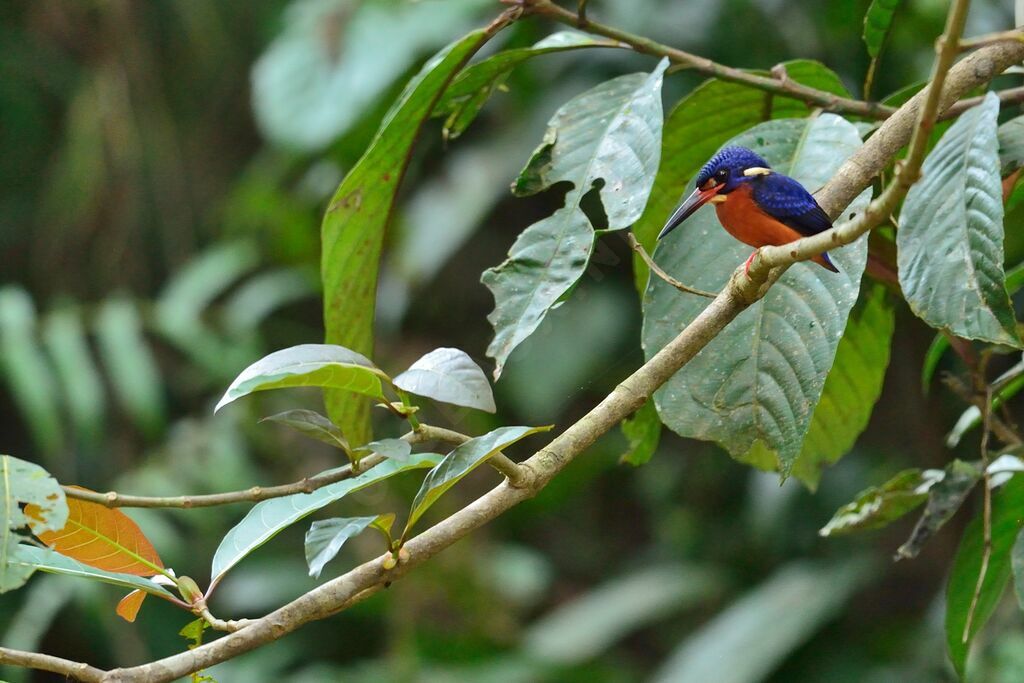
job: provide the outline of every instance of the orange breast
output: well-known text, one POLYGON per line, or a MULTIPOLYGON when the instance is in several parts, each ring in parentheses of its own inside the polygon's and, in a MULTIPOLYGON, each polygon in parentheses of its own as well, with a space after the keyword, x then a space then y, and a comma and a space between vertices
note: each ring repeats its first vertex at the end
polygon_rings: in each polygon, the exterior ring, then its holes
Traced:
POLYGON ((755 247, 783 245, 798 239, 803 236, 795 230, 768 215, 755 204, 752 197, 752 188, 747 184, 743 184, 733 191, 721 196, 725 197, 725 201, 716 204, 716 211, 719 220, 727 232, 743 243, 755 247))

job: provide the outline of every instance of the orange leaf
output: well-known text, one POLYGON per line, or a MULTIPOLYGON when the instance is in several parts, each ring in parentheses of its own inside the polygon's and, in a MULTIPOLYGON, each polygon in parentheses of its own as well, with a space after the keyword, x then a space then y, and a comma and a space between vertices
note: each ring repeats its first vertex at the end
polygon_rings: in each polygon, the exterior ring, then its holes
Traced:
POLYGON ((118 604, 116 609, 116 613, 128 622, 134 622, 138 613, 147 594, 141 590, 134 590, 121 599, 118 604))
MULTIPOLYGON (((40 540, 59 553, 90 566, 107 571, 143 576, 150 576, 160 573, 163 564, 155 549, 134 521, 119 510, 108 508, 102 505, 69 497, 67 501, 69 512, 67 524, 60 532, 47 531, 36 533, 40 540)), ((26 510, 31 526, 32 513, 26 510)))

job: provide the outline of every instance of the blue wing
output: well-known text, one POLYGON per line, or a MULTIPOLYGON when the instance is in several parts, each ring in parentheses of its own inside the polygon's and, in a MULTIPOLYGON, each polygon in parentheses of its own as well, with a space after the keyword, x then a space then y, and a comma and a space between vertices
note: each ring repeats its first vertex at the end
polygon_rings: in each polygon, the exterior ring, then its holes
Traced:
POLYGON ((832 221, 809 192, 797 181, 787 176, 774 172, 751 180, 753 198, 756 204, 765 212, 803 235, 807 236, 819 233, 832 227, 832 221))

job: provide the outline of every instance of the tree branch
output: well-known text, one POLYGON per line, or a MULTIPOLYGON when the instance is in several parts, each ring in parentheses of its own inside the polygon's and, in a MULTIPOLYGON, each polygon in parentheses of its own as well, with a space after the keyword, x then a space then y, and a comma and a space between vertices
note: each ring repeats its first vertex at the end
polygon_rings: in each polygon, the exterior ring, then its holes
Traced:
POLYGON ((49 655, 0 647, 0 664, 30 668, 60 674, 64 676, 89 683, 97 683, 103 681, 106 672, 85 663, 77 662, 49 655))

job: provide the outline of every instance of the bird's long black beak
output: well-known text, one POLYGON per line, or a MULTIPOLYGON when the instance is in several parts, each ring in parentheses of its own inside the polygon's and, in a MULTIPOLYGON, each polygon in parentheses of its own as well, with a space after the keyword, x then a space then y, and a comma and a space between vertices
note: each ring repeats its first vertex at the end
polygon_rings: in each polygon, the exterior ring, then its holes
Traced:
POLYGON ((675 210, 661 231, 658 236, 659 240, 663 238, 680 224, 694 213, 702 206, 713 198, 719 191, 723 185, 717 185, 707 189, 696 188, 675 210))

